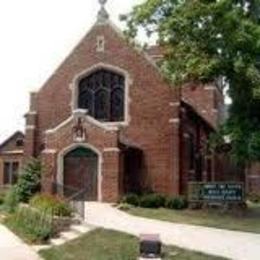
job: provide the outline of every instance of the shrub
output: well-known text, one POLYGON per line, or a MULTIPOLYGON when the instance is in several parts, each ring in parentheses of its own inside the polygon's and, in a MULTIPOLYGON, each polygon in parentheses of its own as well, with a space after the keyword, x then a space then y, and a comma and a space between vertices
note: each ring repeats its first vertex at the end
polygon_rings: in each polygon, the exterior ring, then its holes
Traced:
POLYGON ((46 241, 53 235, 52 224, 52 220, 50 215, 46 214, 46 212, 42 212, 27 208, 24 207, 19 209, 13 214, 6 219, 6 225, 18 235, 27 241, 31 243, 41 243, 46 241))
POLYGON ((165 203, 165 207, 170 209, 174 209, 179 210, 184 209, 188 207, 188 203, 186 199, 183 197, 171 197, 173 198, 168 198, 165 203))
POLYGON ((60 198, 56 197, 52 195, 44 194, 37 194, 39 195, 35 195, 30 201, 30 206, 31 206, 42 211, 44 211, 48 212, 57 216, 70 217, 72 214, 72 209, 69 204, 60 198))
POLYGON ((35 194, 40 191, 41 177, 41 171, 42 169, 40 161, 36 160, 37 159, 32 159, 32 160, 28 162, 26 166, 25 166, 21 175, 18 180, 17 187, 17 192, 19 199, 19 201, 24 202, 28 202, 31 197, 35 194))
POLYGON ((248 200, 254 203, 260 203, 260 194, 252 193, 251 192, 248 196, 248 200))
POLYGON ((4 210, 8 212, 9 213, 13 213, 16 209, 19 203, 19 197, 17 193, 17 188, 18 187, 14 186, 6 193, 4 200, 4 210))
POLYGON ((7 191, 5 190, 1 190, 0 188, 0 205, 2 205, 4 203, 5 197, 7 193, 7 191))
POLYGON ((122 210, 123 211, 128 211, 135 206, 133 206, 133 205, 125 203, 121 203, 118 207, 118 209, 122 210))
POLYGON ((143 195, 140 200, 140 206, 146 208, 155 208, 164 207, 165 203, 165 197, 163 195, 157 194, 145 194, 147 195, 143 195))
POLYGON ((139 206, 140 202, 140 199, 138 195, 136 194, 128 194, 124 196, 122 200, 122 203, 126 203, 134 206, 139 206))

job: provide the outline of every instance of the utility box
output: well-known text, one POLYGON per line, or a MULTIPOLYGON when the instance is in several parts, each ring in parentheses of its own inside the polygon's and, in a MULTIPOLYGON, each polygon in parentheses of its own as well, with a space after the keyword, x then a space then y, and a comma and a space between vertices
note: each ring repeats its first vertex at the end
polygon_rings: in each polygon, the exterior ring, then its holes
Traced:
POLYGON ((161 237, 157 234, 141 234, 140 237, 140 256, 144 258, 157 258, 161 257, 162 245, 160 238, 161 237))

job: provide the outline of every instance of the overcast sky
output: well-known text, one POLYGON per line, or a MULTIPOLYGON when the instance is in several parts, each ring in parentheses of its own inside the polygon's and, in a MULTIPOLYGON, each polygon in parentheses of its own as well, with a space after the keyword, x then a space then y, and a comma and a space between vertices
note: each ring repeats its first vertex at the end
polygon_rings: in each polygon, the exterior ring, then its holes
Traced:
MULTIPOLYGON (((96 14, 99 8, 98 0, 0 0, 0 86, 1 90, 0 101, 0 143, 15 131, 24 129, 24 120, 23 115, 28 111, 29 99, 29 92, 39 89, 90 28, 96 20, 96 14)), ((119 14, 125 13, 131 10, 134 5, 143 1, 141 0, 108 0, 107 9, 114 23, 123 28, 118 19, 119 14)))

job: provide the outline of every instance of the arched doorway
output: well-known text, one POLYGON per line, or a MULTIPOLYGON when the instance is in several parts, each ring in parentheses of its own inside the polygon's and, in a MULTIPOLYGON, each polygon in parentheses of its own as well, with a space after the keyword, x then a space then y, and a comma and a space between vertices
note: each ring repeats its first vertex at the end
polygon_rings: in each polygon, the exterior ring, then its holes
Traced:
POLYGON ((82 147, 77 147, 64 155, 63 166, 63 175, 64 195, 68 197, 79 192, 83 192, 81 198, 87 201, 96 201, 98 198, 98 155, 92 150, 88 148, 82 147))

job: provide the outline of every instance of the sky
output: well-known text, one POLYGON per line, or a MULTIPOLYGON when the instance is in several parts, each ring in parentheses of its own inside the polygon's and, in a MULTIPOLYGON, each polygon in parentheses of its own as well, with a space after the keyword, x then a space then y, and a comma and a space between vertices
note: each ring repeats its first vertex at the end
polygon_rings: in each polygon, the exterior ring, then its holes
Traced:
MULTIPOLYGON (((17 130, 24 130, 24 114, 29 110, 29 93, 32 91, 37 91, 51 75, 92 26, 96 20, 96 15, 99 9, 98 0, 2 0, 0 2, 0 90, 0 143, 3 141, 17 130)), ((133 6, 143 2, 143 0, 108 0, 107 9, 113 22, 123 29, 124 25, 118 19, 119 15, 129 12, 133 6)))

